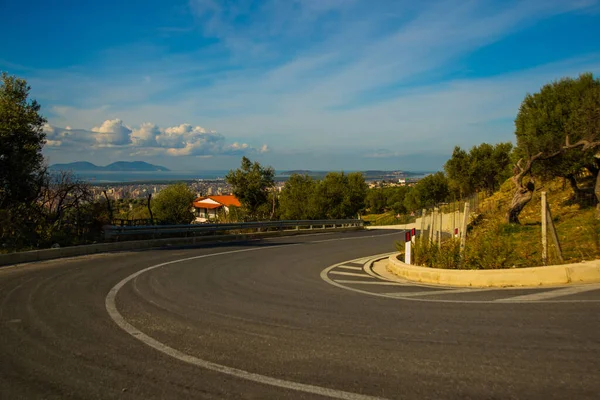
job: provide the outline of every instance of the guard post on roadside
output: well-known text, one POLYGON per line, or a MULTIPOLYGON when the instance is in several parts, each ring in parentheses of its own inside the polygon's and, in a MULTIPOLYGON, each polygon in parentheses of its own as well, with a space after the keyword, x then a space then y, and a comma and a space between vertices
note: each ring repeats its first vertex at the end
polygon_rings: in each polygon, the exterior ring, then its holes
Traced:
POLYGON ((411 263, 411 254, 412 244, 411 240, 412 236, 412 231, 406 231, 405 234, 405 263, 410 265, 411 263))

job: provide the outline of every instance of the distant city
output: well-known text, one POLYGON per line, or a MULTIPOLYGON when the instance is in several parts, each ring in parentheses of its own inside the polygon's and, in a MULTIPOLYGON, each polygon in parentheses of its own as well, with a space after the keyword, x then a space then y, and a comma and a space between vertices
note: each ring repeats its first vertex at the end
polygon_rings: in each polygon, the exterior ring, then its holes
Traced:
MULTIPOLYGON (((62 170, 71 171, 76 178, 91 183, 95 199, 104 198, 104 191, 111 199, 138 199, 147 198, 149 194, 155 195, 170 184, 177 182, 185 182, 198 197, 214 195, 229 194, 233 191, 231 186, 225 182, 225 177, 229 171, 225 170, 207 171, 172 171, 164 167, 137 161, 135 162, 117 162, 104 167, 85 162, 78 162, 66 164, 56 164, 49 167, 52 172, 62 170)), ((368 170, 361 171, 370 188, 396 186, 411 185, 431 172, 368 170)), ((276 171, 275 184, 276 189, 281 191, 289 177, 293 174, 304 174, 319 180, 332 171, 290 170, 290 171, 276 171)))

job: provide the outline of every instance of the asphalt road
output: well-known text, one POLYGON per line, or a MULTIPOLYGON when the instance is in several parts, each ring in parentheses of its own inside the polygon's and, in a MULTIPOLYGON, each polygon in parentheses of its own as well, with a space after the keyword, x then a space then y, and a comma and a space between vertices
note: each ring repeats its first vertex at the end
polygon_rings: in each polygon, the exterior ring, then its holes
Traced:
POLYGON ((598 399, 600 387, 600 290, 564 295, 581 301, 546 302, 526 300, 547 299, 553 296, 529 297, 522 301, 495 301, 525 294, 516 292, 498 297, 498 291, 422 295, 431 288, 389 284, 344 283, 348 281, 386 280, 368 275, 363 266, 369 256, 393 251, 400 234, 389 230, 302 236, 216 246, 105 254, 0 268, 0 399, 120 398, 125 399, 248 398, 252 399, 315 398, 363 398, 367 396, 401 399, 524 399, 598 399), (458 301, 430 301, 450 298, 458 301), (351 276, 332 272, 357 273, 351 276))

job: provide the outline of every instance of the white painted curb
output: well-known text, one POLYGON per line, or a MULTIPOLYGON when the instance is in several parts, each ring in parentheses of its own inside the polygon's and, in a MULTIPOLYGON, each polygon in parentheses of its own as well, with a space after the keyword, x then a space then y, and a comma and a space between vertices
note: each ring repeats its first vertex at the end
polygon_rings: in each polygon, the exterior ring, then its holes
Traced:
POLYGON ((441 269, 408 265, 398 260, 398 254, 389 256, 388 270, 398 276, 414 282, 463 287, 528 287, 583 283, 600 283, 600 260, 589 261, 573 264, 526 268, 485 270, 457 270, 441 269))

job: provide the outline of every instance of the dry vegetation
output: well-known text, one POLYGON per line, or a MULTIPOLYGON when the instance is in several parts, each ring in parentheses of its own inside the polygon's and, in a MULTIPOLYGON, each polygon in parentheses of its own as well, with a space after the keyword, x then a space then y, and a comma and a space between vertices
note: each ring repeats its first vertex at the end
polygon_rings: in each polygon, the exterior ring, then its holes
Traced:
MULTIPOLYGON (((542 265, 541 252, 541 192, 545 191, 562 248, 564 261, 566 263, 595 259, 600 257, 600 222, 594 217, 595 211, 592 198, 573 200, 573 190, 561 179, 555 179, 551 181, 538 183, 532 201, 525 207, 520 216, 521 225, 505 224, 505 217, 514 189, 509 181, 502 185, 501 189, 480 203, 481 214, 474 222, 467 238, 468 242, 484 245, 491 240, 497 242, 493 247, 505 246, 509 250, 506 254, 507 260, 496 267, 525 267, 542 265)), ((549 236, 549 264, 560 264, 556 251, 549 236)))

